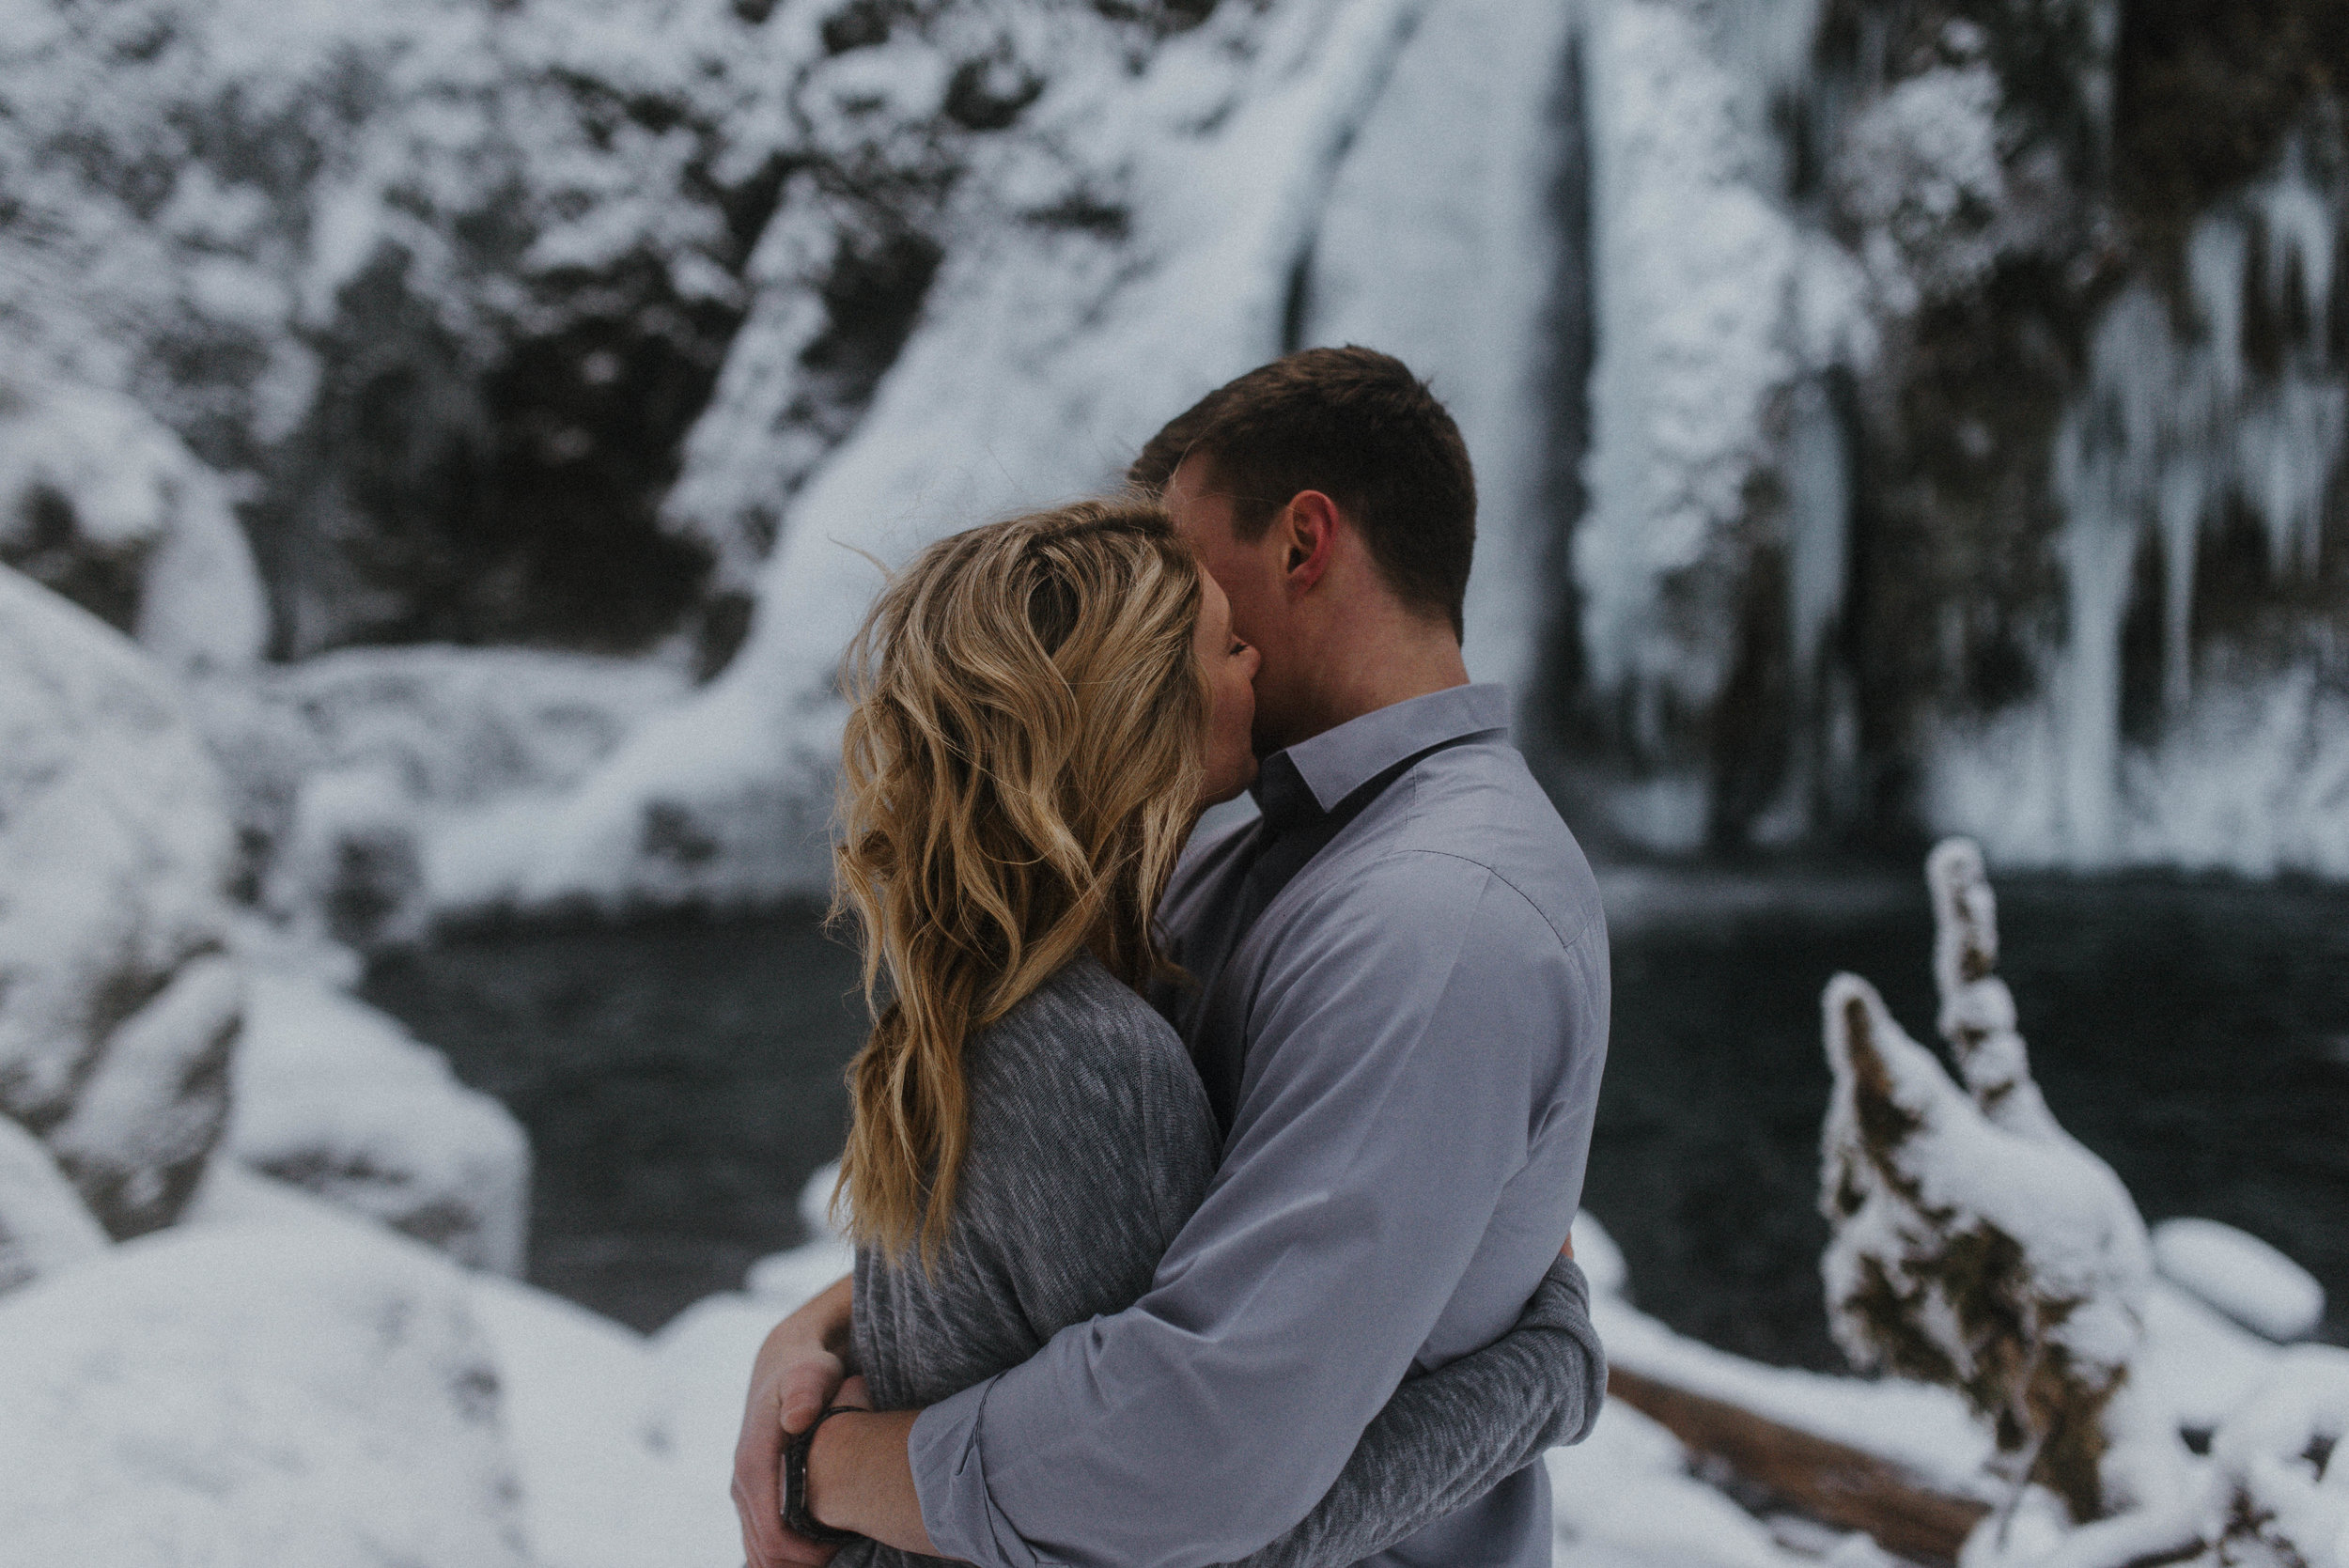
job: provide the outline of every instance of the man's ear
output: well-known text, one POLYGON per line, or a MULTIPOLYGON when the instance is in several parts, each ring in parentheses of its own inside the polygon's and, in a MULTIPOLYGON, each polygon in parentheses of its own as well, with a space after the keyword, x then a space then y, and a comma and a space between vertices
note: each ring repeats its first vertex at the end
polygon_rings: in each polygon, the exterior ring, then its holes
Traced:
POLYGON ((1303 490, 1293 496, 1274 523, 1283 532, 1283 573, 1292 591, 1309 590, 1325 572, 1332 557, 1342 520, 1337 505, 1327 495, 1315 490, 1303 490))

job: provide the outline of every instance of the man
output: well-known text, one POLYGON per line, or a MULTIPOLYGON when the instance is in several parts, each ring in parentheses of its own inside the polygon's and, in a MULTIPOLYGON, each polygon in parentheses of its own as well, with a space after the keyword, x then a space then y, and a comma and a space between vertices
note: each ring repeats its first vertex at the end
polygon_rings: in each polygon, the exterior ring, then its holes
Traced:
MULTIPOLYGON (((1296 353, 1220 388, 1153 439, 1132 476, 1154 487, 1230 600, 1235 633, 1261 650, 1255 713, 1260 818, 1193 842, 1162 908, 1172 955, 1197 983, 1160 1001, 1193 1052, 1228 1140, 1214 1185, 1134 1308, 1064 1331, 1030 1360, 925 1411, 832 1417, 818 1429, 807 1462, 814 1517, 902 1546, 1003 1568, 1050 1562, 1184 1568, 1244 1558, 1308 1515, 1399 1382, 1498 1340, 1550 1265, 1578 1204, 1604 1052, 1609 989, 1606 939, 1595 885, 1578 846, 1505 738, 1506 693, 1469 684, 1459 647, 1475 506, 1470 463, 1453 421, 1399 361, 1363 349, 1296 353)), ((838 1286, 778 1327, 759 1359, 738 1457, 737 1494, 754 1562, 822 1560, 773 1522, 779 1434, 802 1430, 839 1383, 848 1296, 838 1286)), ((1551 1556, 1547 1475, 1532 1464, 1370 1561, 1534 1568, 1551 1556)))

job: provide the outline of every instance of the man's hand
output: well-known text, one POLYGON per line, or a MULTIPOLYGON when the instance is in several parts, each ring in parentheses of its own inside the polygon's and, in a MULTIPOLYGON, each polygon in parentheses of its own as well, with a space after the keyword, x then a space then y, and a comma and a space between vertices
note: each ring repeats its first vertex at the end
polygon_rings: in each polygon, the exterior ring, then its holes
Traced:
POLYGON ((781 1323, 769 1334, 754 1361, 735 1462, 732 1494, 741 1527, 746 1562, 750 1568, 824 1568, 838 1547, 806 1541, 786 1529, 781 1519, 781 1460, 786 1436, 805 1430, 840 1391, 845 1379, 852 1281, 844 1278, 781 1323))

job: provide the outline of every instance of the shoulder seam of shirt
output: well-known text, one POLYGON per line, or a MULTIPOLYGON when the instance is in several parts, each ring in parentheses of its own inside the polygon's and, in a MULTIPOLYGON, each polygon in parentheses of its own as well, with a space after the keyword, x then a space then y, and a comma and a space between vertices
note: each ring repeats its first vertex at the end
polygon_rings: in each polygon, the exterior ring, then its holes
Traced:
POLYGON ((1482 870, 1514 893, 1552 932, 1563 951, 1570 955, 1601 924, 1597 920, 1586 921, 1570 939, 1534 899, 1498 867, 1470 855, 1426 846, 1408 846, 1392 848, 1386 858, 1399 859, 1417 855, 1431 856, 1457 861, 1482 870))

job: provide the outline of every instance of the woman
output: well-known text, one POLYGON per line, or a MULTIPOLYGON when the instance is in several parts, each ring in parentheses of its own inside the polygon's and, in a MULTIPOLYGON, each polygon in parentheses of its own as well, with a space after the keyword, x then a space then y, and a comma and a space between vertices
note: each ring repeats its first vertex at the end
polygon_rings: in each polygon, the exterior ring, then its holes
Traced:
MULTIPOLYGON (((1250 783, 1254 651, 1231 635, 1228 604, 1161 513, 1144 502, 1102 500, 975 529, 934 545, 888 585, 850 651, 856 704, 845 736, 838 900, 860 925, 876 1027, 850 1069, 852 1124, 838 1192, 859 1247, 852 1298, 853 1359, 878 1409, 932 1404, 1026 1358, 1062 1327, 1131 1305, 1212 1178, 1221 1136, 1182 1042, 1139 993, 1169 971, 1152 943, 1152 913, 1197 813, 1250 783)), ((1551 1399, 1480 1455, 1464 1458, 1463 1424, 1488 1426, 1493 1388, 1524 1387, 1532 1353, 1513 1336, 1399 1391, 1323 1505, 1255 1561, 1349 1564, 1402 1538, 1532 1459, 1548 1432, 1551 1399)), ((921 1522, 901 1515, 845 1549, 844 1564, 922 1562, 921 1522)), ((1579 1281, 1566 1265, 1535 1301, 1536 1327, 1579 1312, 1579 1281)), ((826 1518, 819 1487, 807 1517, 826 1518)))

